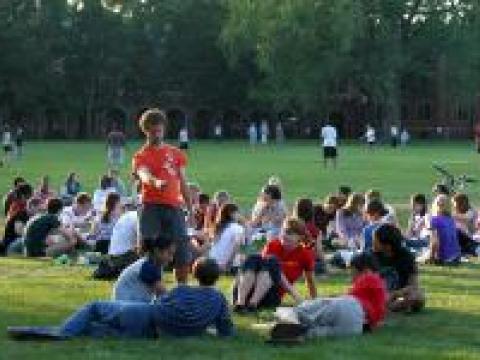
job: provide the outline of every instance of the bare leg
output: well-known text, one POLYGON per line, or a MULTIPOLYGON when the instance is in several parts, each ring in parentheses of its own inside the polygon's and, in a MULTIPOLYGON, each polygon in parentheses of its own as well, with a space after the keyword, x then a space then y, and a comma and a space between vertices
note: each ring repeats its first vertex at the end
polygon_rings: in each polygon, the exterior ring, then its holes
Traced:
POLYGON ((258 305, 267 293, 273 286, 273 282, 271 278, 269 273, 265 271, 261 271, 263 272, 258 273, 253 294, 249 302, 251 306, 257 307, 258 305))
POLYGON ((238 278, 238 287, 237 289, 238 293, 236 301, 236 305, 245 306, 248 294, 250 293, 252 289, 255 284, 256 276, 253 271, 247 271, 240 274, 238 278))

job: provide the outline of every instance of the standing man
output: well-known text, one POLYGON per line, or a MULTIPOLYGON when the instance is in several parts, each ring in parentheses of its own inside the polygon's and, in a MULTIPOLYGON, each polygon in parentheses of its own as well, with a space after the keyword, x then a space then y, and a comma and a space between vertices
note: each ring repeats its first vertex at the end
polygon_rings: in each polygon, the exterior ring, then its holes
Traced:
POLYGON ((222 140, 223 131, 221 123, 217 123, 214 128, 214 136, 216 141, 219 142, 222 140))
POLYGON ((331 125, 327 122, 327 123, 321 130, 321 136, 323 140, 323 148, 324 166, 326 169, 327 165, 328 159, 330 159, 332 163, 334 168, 336 168, 337 162, 337 131, 335 127, 331 125))
POLYGON ((480 121, 478 121, 475 126, 474 129, 474 134, 476 149, 477 153, 480 153, 480 121))
POLYGON ((285 141, 285 136, 283 128, 281 121, 278 121, 276 125, 276 141, 277 145, 282 145, 285 141))
POLYGON ((249 142, 252 148, 256 145, 258 137, 257 131, 257 127, 255 123, 253 122, 252 122, 249 127, 248 130, 249 142))
POLYGON ((260 133, 261 135, 261 143, 262 145, 266 145, 268 143, 269 129, 268 124, 266 120, 263 120, 261 123, 260 133))
POLYGON ((173 237, 176 244, 176 252, 174 257, 176 278, 178 283, 187 283, 190 259, 188 240, 186 229, 184 206, 191 217, 192 211, 191 201, 185 174, 185 168, 187 164, 187 157, 182 151, 163 142, 166 131, 167 121, 166 115, 158 109, 151 109, 144 112, 140 119, 140 127, 146 138, 146 143, 133 157, 133 172, 137 174, 141 183, 142 200, 143 204, 139 214, 139 224, 140 240, 157 237, 159 233, 173 237))
POLYGON ((369 124, 367 124, 366 132, 365 137, 368 145, 371 150, 373 149, 376 142, 376 132, 374 127, 373 127, 369 124))
POLYGON ((124 133, 119 130, 117 123, 113 123, 112 131, 107 135, 107 152, 108 164, 110 168, 115 168, 117 169, 123 165, 124 161, 124 151, 126 143, 126 138, 124 133))
POLYGON ((391 146, 394 148, 396 148, 398 144, 399 132, 399 130, 397 126, 396 125, 392 125, 390 131, 391 142, 391 146))
POLYGON ((23 153, 23 152, 24 132, 23 127, 19 125, 16 129, 15 139, 16 145, 16 155, 17 159, 20 159, 22 157, 23 153))

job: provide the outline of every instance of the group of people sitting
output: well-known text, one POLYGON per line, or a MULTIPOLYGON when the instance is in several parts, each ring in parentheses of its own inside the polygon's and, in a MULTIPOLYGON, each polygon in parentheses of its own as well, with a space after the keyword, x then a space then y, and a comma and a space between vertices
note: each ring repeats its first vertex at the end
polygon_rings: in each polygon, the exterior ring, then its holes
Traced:
POLYGON ((352 193, 348 187, 341 187, 338 194, 328 196, 322 204, 315 204, 308 198, 298 199, 290 212, 283 199, 282 186, 278 178, 271 178, 262 189, 250 214, 244 214, 226 191, 216 192, 212 199, 195 184, 189 184, 194 215, 188 231, 191 254, 192 273, 199 283, 199 287, 182 284, 168 292, 163 279, 163 270, 174 258, 176 240, 163 234, 142 240, 137 236, 138 218, 137 202, 119 192, 110 176, 105 176, 93 198, 87 193, 77 192, 71 205, 54 195, 43 201, 23 179, 16 179, 15 187, 6 200, 7 220, 3 245, 7 254, 22 253, 29 257, 55 256, 87 248, 112 256, 137 254, 122 270, 113 287, 111 301, 95 302, 85 306, 58 328, 10 328, 10 334, 16 338, 46 338, 61 339, 81 335, 96 336, 153 337, 163 335, 196 335, 213 325, 221 336, 234 335, 234 329, 227 300, 214 286, 221 273, 234 275, 231 310, 239 314, 247 314, 266 308, 278 308, 275 314, 278 322, 271 332, 272 338, 289 341, 301 337, 359 334, 381 325, 388 311, 417 312, 425 305, 425 294, 419 283, 417 262, 423 259, 436 264, 457 265, 463 256, 478 255, 476 211, 471 207, 465 194, 436 194, 429 212, 426 196, 419 194, 412 196, 412 211, 407 229, 400 231, 394 208, 383 201, 380 192, 352 193), (335 298, 318 298, 315 274, 325 272, 332 253, 339 254, 344 266, 350 267, 354 273, 352 287, 346 295, 335 298), (305 300, 294 284, 304 278, 310 300, 305 300), (280 308, 287 293, 296 305, 290 308, 280 308), (95 206, 95 197, 103 197, 101 208, 95 206))

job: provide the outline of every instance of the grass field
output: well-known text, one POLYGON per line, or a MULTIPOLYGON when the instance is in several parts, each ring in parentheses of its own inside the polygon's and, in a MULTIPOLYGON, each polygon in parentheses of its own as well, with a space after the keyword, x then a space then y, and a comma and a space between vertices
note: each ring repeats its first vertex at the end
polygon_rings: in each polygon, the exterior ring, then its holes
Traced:
MULTIPOLYGON (((80 305, 90 300, 109 298, 111 284, 89 280, 89 268, 53 266, 49 261, 13 259, 0 259, 0 359, 188 359, 226 358, 233 359, 375 359, 379 358, 398 359, 480 359, 480 264, 473 263, 454 269, 430 267, 421 267, 422 282, 428 293, 428 307, 423 313, 412 316, 395 316, 388 319, 386 326, 372 335, 354 339, 318 340, 296 348, 276 348, 264 344, 265 332, 254 327, 255 323, 269 320, 270 313, 262 313, 259 318, 234 318, 239 330, 236 339, 223 341, 208 337, 184 340, 162 339, 155 341, 96 341, 83 339, 65 343, 16 343, 6 339, 4 330, 7 325, 42 324, 55 324, 80 305)), ((381 147, 372 153, 357 145, 346 145, 341 148, 339 169, 325 171, 320 161, 319 149, 312 143, 296 143, 280 148, 268 147, 252 151, 241 143, 217 144, 195 144, 190 154, 189 177, 200 184, 207 193, 226 188, 246 210, 252 205, 260 188, 268 176, 274 174, 281 177, 289 204, 300 195, 319 199, 336 190, 340 184, 351 185, 355 190, 362 191, 372 187, 380 189, 388 202, 397 206, 403 222, 406 216, 409 195, 414 192, 429 192, 436 178, 430 164, 438 162, 456 172, 464 172, 480 178, 479 158, 468 143, 440 144, 417 144, 401 152, 381 147)), ((57 189, 69 171, 78 172, 86 190, 93 190, 101 172, 105 170, 103 145, 98 143, 33 143, 27 145, 25 158, 9 167, 0 169, 0 195, 6 192, 14 175, 22 175, 33 182, 45 173, 50 175, 57 189)), ((325 295, 340 294, 347 288, 349 280, 346 274, 335 274, 318 281, 319 293, 325 295)), ((473 185, 468 191, 476 204, 480 203, 479 185, 473 185)), ((232 279, 224 278, 221 282, 222 289, 227 293, 232 279)), ((129 150, 133 151, 139 144, 131 144, 129 150)))

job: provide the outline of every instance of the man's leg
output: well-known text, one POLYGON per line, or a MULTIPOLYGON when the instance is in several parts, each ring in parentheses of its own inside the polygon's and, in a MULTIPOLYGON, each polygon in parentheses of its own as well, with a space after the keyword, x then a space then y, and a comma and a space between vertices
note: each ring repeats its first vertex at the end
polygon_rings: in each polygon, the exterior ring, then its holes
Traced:
POLYGON ((119 302, 103 301, 105 302, 93 302, 86 305, 80 309, 64 322, 60 329, 60 333, 65 336, 70 337, 86 335, 90 335, 92 324, 95 323, 99 323, 106 324, 111 323, 113 324, 115 319, 118 315, 121 307, 119 302))

